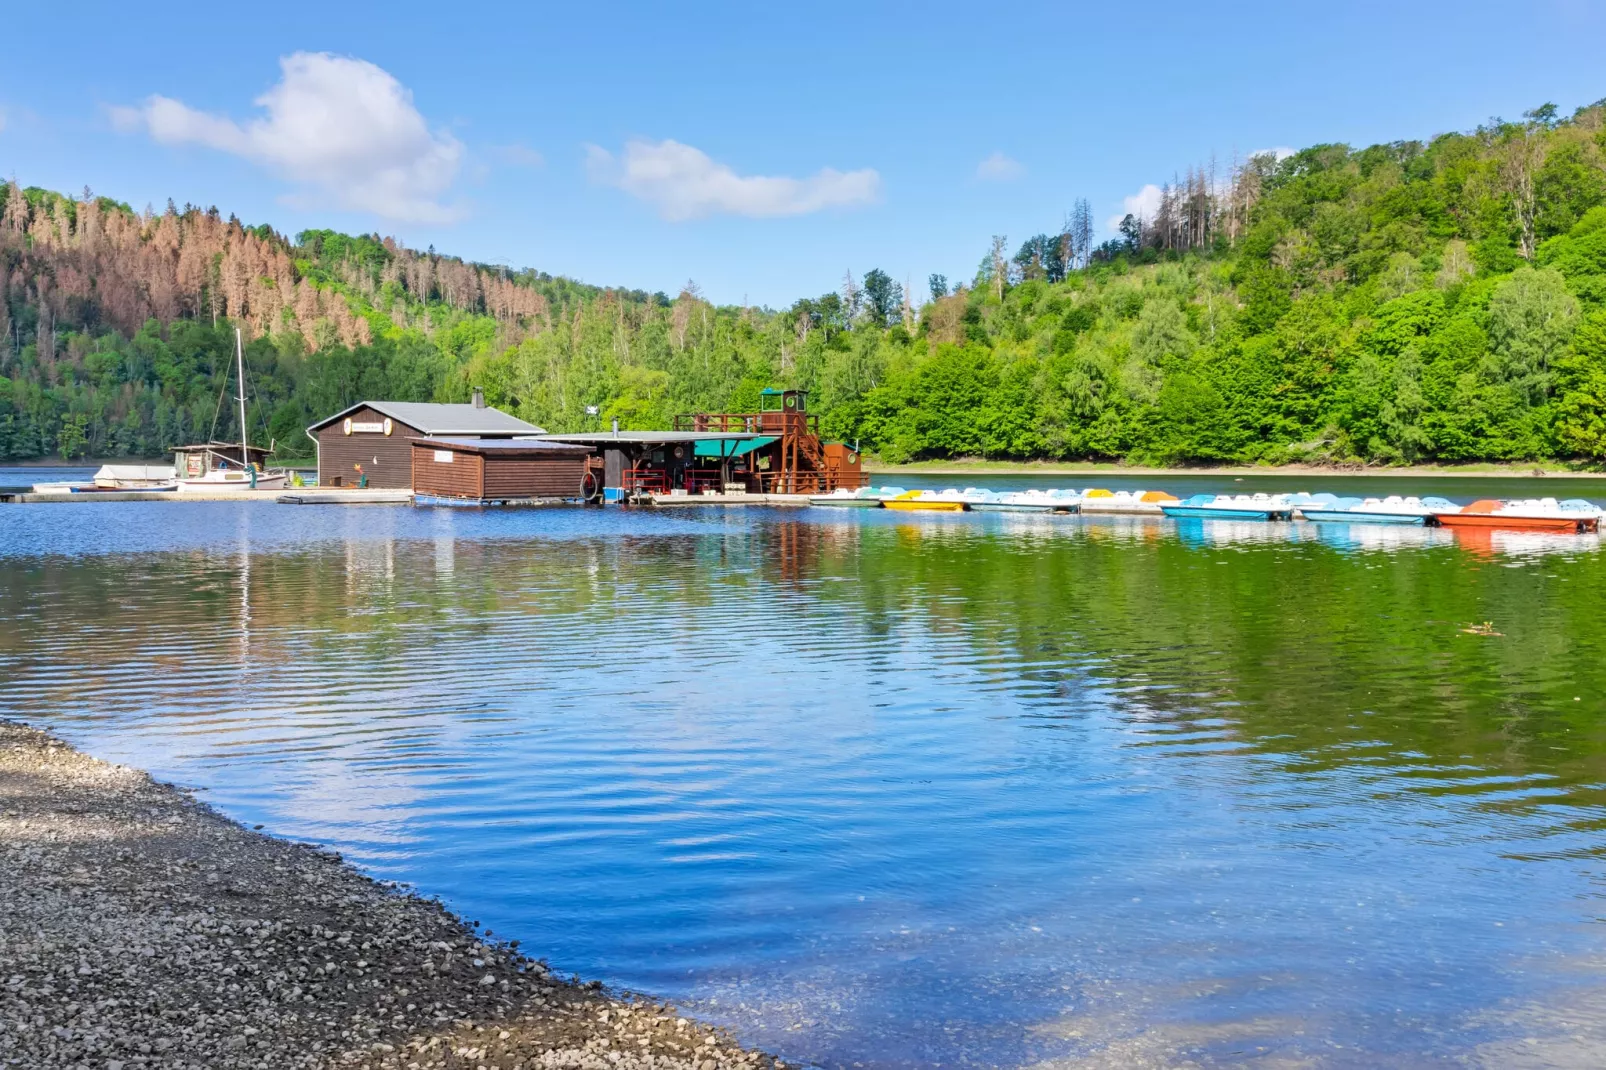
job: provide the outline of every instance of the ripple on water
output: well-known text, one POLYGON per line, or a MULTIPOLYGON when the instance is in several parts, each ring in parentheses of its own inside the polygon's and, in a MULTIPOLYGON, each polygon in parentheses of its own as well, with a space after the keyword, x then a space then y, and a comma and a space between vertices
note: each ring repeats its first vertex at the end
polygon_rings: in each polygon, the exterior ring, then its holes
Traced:
POLYGON ((1336 525, 1185 525, 1117 517, 945 517, 695 509, 676 512, 283 509, 222 504, 0 510, 0 713, 50 722, 93 752, 199 786, 225 811, 283 834, 334 844, 379 875, 412 882, 569 969, 665 994, 785 1054, 830 1065, 1172 1065, 1181 1061, 1374 1066, 1606 1053, 1593 1021, 1603 836, 1602 559, 1595 540, 1463 542, 1443 531, 1336 525))

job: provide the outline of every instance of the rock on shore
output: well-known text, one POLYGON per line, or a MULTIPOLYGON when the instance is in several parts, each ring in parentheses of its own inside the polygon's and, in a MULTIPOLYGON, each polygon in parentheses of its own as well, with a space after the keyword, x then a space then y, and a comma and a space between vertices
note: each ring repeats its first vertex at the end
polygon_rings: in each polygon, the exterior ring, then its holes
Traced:
POLYGON ((596 985, 564 982, 507 944, 490 940, 434 902, 385 888, 341 862, 338 855, 254 833, 144 773, 89 758, 36 729, 0 719, 0 1059, 0 1067, 126 1069, 143 1068, 452 1068, 645 1067, 705 1070, 783 1065, 653 1001, 612 996, 596 985))

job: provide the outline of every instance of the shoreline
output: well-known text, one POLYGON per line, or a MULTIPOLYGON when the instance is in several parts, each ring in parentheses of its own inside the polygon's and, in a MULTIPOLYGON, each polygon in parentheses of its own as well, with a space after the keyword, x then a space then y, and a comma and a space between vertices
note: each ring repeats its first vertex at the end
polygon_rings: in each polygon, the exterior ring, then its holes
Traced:
POLYGON ((1606 479, 1606 471, 1585 471, 1547 467, 1537 464, 1476 464, 1445 466, 1425 465, 1368 468, 1327 465, 1233 466, 1170 467, 1130 466, 1112 462, 989 461, 978 459, 956 459, 893 465, 865 461, 864 470, 874 476, 914 475, 957 476, 976 474, 1061 476, 1077 475, 1090 476, 1174 477, 1185 476, 1368 478, 1439 478, 1606 479))
POLYGON ((0 1065, 87 1066, 109 1070, 248 1068, 491 1068, 513 1070, 556 1067, 676 1070, 781 1069, 781 1060, 739 1046, 725 1031, 681 1016, 667 1003, 552 974, 543 962, 452 914, 438 902, 363 875, 333 852, 255 832, 148 774, 87 756, 42 729, 0 717, 0 902, 0 1065))

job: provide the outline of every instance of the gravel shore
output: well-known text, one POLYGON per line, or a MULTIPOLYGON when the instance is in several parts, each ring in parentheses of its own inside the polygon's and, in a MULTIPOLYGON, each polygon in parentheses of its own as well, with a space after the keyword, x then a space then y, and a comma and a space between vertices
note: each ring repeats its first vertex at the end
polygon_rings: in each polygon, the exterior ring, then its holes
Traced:
POLYGON ((395 891, 362 875, 332 854, 248 830, 143 772, 91 759, 35 728, 0 720, 0 1067, 126 1069, 141 1068, 521 1068, 572 1067, 716 1070, 784 1065, 654 1001, 609 994, 596 985, 568 982, 428 900, 395 891))

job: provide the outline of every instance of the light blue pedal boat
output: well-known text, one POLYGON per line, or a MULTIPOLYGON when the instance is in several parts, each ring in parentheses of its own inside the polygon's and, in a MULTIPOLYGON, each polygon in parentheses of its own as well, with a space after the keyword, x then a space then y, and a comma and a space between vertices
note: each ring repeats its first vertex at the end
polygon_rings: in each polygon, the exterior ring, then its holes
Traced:
POLYGON ((1199 494, 1180 501, 1161 503, 1161 510, 1166 516, 1179 519, 1218 519, 1259 521, 1290 520, 1296 507, 1288 496, 1260 494, 1248 495, 1221 495, 1199 494))
POLYGON ((1362 523, 1423 526, 1432 523, 1436 514, 1454 513, 1459 511, 1459 507, 1444 498, 1431 496, 1426 498, 1389 496, 1385 498, 1341 498, 1325 508, 1304 507, 1301 511, 1304 519, 1317 522, 1362 523))

